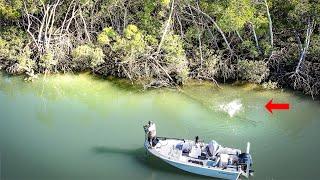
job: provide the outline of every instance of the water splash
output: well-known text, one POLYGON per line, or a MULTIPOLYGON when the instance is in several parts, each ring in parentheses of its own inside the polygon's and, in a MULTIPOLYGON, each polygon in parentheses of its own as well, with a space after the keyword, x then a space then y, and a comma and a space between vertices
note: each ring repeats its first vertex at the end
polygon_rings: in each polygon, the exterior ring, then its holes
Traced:
POLYGON ((242 110, 242 106, 243 106, 241 102, 241 100, 237 99, 236 99, 232 101, 231 102, 219 105, 219 108, 220 110, 225 112, 229 114, 230 117, 232 117, 236 114, 240 112, 242 110))

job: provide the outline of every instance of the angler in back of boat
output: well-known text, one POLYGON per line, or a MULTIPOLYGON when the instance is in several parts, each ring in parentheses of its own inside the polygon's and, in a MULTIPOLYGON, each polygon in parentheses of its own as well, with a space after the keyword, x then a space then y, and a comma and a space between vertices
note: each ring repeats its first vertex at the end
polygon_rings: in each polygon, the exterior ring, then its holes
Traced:
POLYGON ((175 138, 157 137, 155 124, 150 121, 144 126, 145 134, 145 147, 147 151, 168 163, 176 167, 189 172, 202 175, 228 179, 237 179, 240 175, 248 177, 253 175, 252 164, 253 164, 251 155, 249 153, 250 143, 248 143, 246 152, 242 154, 240 149, 230 148, 219 145, 216 141, 212 140, 208 143, 201 142, 197 135, 194 140, 188 140, 175 138))

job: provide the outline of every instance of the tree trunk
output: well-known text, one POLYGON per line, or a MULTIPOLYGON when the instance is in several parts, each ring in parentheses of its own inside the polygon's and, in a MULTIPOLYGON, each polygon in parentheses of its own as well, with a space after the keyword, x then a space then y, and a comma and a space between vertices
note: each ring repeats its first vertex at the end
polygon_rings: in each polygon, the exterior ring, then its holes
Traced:
POLYGON ((263 0, 265 1, 266 8, 267 10, 267 14, 269 22, 269 28, 270 40, 270 44, 273 50, 273 29, 272 31, 273 28, 272 21, 269 9, 267 2, 267 0, 263 0))
POLYGON ((314 24, 315 24, 313 20, 311 21, 313 22, 309 21, 308 23, 308 27, 307 29, 305 41, 303 51, 301 52, 298 64, 295 70, 295 73, 299 73, 301 65, 304 60, 309 47, 312 33, 314 29, 314 24))
POLYGON ((161 47, 165 38, 167 32, 170 25, 170 22, 171 20, 174 7, 174 0, 172 0, 172 3, 169 16, 167 21, 166 24, 163 34, 161 38, 161 40, 158 47, 157 52, 158 55, 161 49, 161 47))
POLYGON ((252 29, 255 41, 257 50, 259 51, 259 54, 261 54, 261 49, 259 45, 258 39, 256 33, 255 28, 253 24, 253 23, 250 22, 252 29))

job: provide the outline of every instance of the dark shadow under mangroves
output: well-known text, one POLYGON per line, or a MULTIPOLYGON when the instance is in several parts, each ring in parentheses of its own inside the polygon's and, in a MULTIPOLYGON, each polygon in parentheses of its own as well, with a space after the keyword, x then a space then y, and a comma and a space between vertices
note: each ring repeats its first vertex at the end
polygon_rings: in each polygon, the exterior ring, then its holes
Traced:
POLYGON ((126 156, 133 159, 138 163, 144 167, 147 168, 152 171, 161 171, 167 173, 174 174, 178 174, 184 176, 188 176, 189 178, 206 179, 207 179, 207 177, 195 175, 181 170, 173 167, 172 166, 149 154, 147 154, 145 149, 144 148, 132 149, 116 148, 112 147, 101 146, 97 146, 92 148, 93 153, 97 154, 98 155, 104 155, 117 154, 126 156))

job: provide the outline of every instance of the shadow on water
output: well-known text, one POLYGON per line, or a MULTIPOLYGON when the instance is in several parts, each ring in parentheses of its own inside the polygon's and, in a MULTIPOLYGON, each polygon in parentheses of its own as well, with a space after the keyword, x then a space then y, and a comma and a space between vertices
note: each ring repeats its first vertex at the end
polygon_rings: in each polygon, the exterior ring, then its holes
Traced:
POLYGON ((94 75, 94 74, 89 78, 91 78, 95 81, 103 83, 107 82, 106 81, 111 84, 115 87, 125 92, 131 92, 138 93, 143 91, 143 86, 137 83, 134 83, 127 79, 123 78, 119 78, 112 76, 107 76, 94 75))
POLYGON ((133 159, 138 163, 146 168, 150 170, 159 171, 172 174, 178 174, 184 176, 188 176, 188 178, 193 179, 191 178, 204 179, 209 179, 206 177, 197 175, 189 173, 173 167, 171 165, 167 164, 158 158, 155 157, 149 154, 146 154, 145 148, 131 149, 116 148, 101 146, 96 146, 98 147, 93 147, 92 150, 95 154, 104 155, 117 154, 127 156, 133 159))

